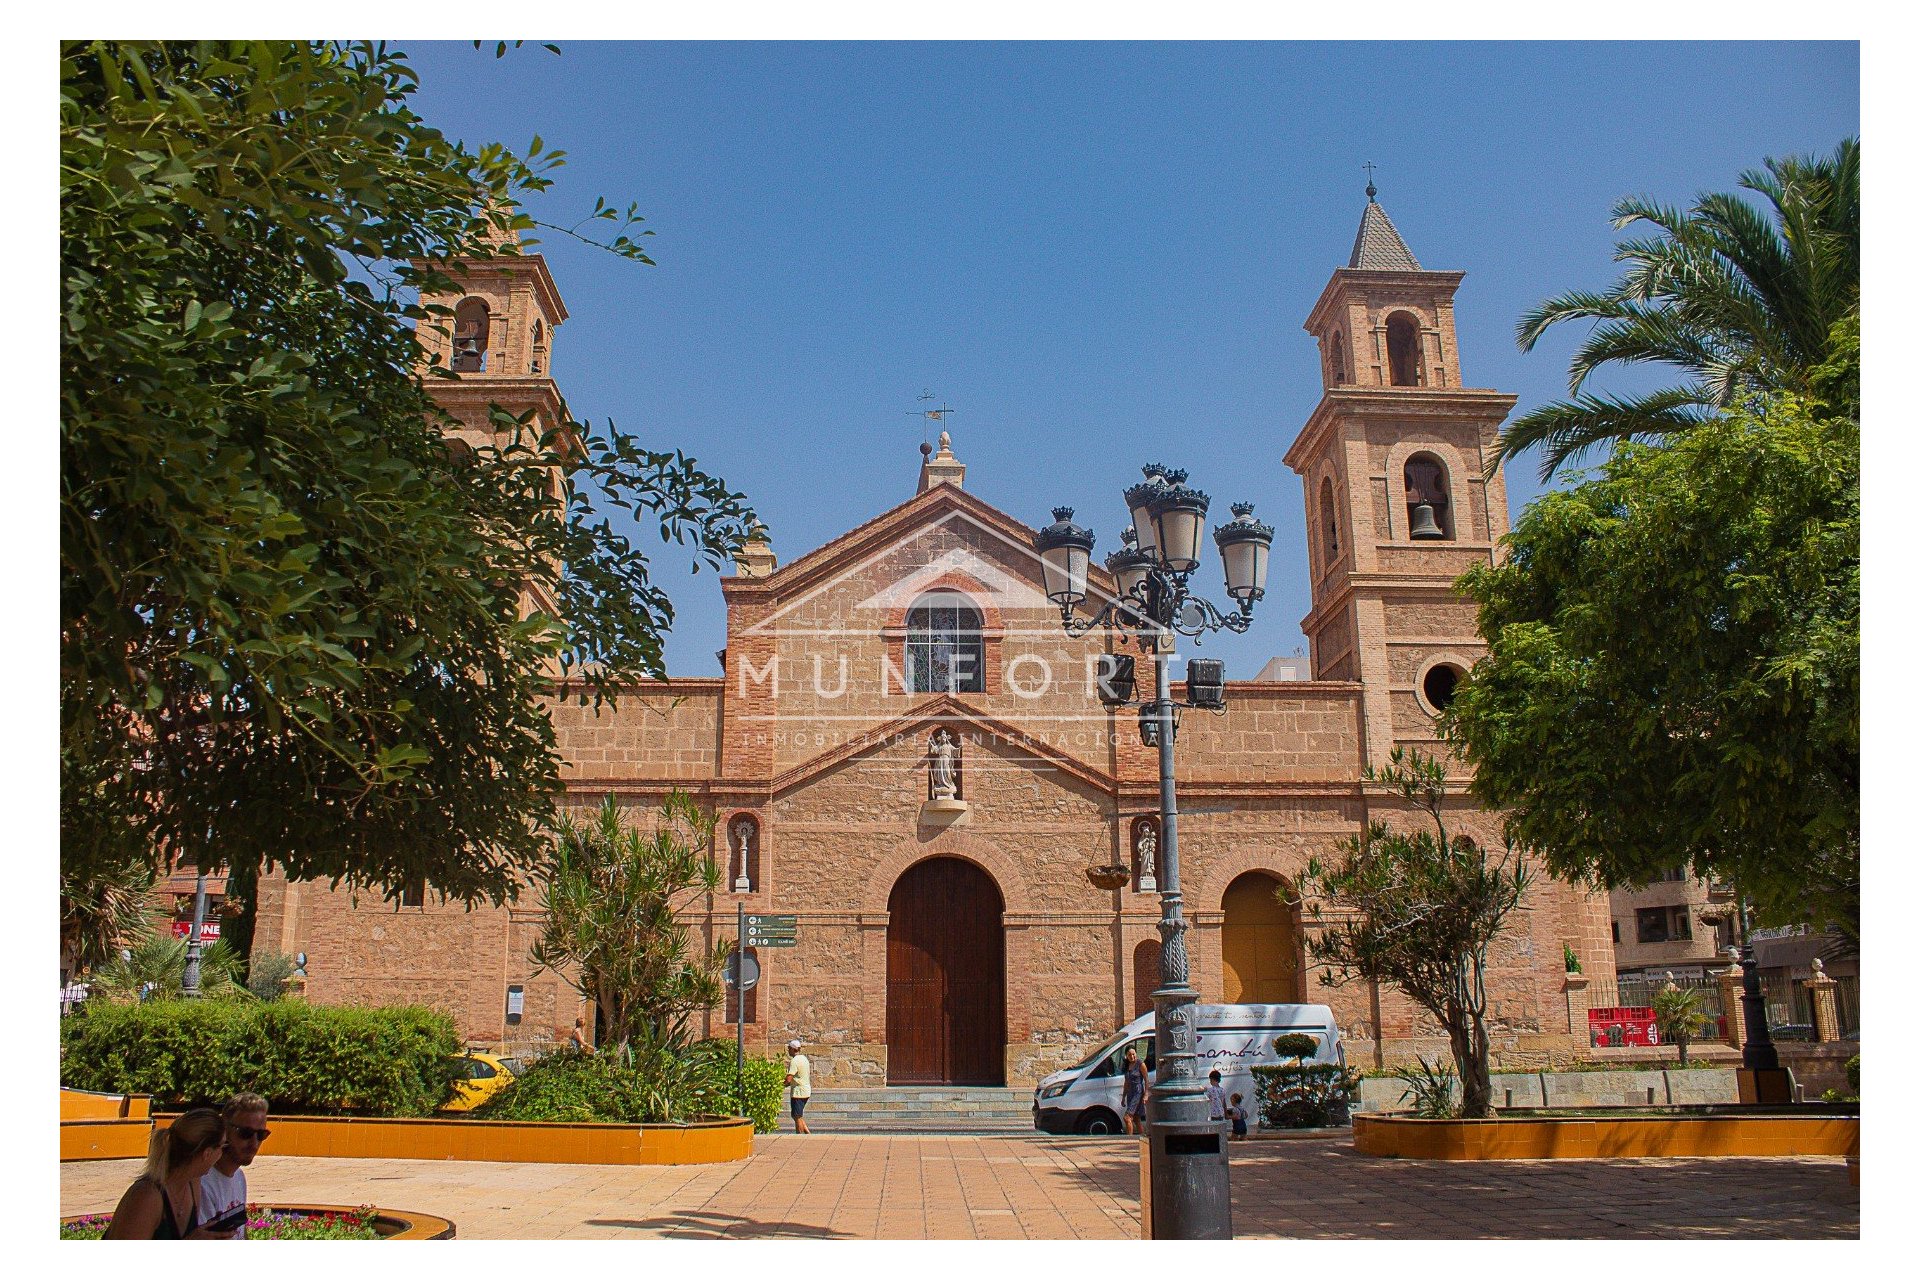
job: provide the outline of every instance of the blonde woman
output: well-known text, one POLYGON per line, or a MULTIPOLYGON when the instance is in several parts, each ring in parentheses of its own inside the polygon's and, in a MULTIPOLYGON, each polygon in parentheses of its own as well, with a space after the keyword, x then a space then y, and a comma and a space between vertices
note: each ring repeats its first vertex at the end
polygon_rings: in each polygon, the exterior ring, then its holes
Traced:
POLYGON ((167 1129, 157 1129, 151 1137, 146 1169, 122 1196, 104 1237, 110 1239, 229 1239, 231 1231, 211 1231, 200 1223, 198 1181, 218 1161, 225 1145, 225 1121, 221 1113, 208 1107, 185 1112, 167 1129))

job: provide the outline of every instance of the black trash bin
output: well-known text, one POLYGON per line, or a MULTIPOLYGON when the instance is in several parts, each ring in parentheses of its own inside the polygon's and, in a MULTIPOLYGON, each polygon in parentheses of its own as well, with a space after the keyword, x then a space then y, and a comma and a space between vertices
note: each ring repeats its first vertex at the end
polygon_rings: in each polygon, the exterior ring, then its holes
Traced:
POLYGON ((1232 1239, 1227 1130, 1226 1123, 1203 1120, 1152 1124, 1141 1142, 1142 1232, 1146 1239, 1232 1239))

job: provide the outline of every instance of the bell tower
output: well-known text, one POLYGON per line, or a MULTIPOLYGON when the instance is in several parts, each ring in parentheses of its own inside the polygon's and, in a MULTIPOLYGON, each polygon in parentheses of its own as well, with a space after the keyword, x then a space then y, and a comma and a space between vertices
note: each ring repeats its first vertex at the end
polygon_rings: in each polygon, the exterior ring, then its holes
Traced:
POLYGON ((488 423, 488 407, 495 404, 517 416, 532 409, 540 429, 561 425, 565 419, 551 367, 555 333, 568 316, 543 255, 519 252, 519 233, 508 229, 493 237, 502 251, 495 257, 453 259, 444 270, 460 287, 456 293, 423 296, 422 302, 448 307, 453 314, 424 321, 415 330, 423 371, 436 368, 457 374, 457 381, 429 375, 428 386, 437 401, 462 423, 457 437, 494 437, 488 423))
POLYGON ((1434 716, 1450 700, 1456 680, 1484 653, 1474 606, 1451 587, 1457 575, 1490 558, 1509 525, 1504 480, 1484 477, 1485 463, 1515 396, 1465 386, 1454 330, 1453 299, 1464 272, 1425 270, 1407 247, 1370 186, 1349 264, 1335 271, 1304 325, 1318 342, 1324 393, 1284 460, 1304 480, 1312 609, 1301 625, 1311 644, 1313 678, 1361 682, 1366 761, 1379 765, 1396 743, 1437 750, 1434 716))
MULTIPOLYGON (((455 291, 422 295, 421 303, 448 307, 453 315, 425 318, 415 328, 419 364, 432 398, 458 423, 445 429, 454 449, 506 443, 510 435, 494 429, 490 412, 496 407, 517 418, 530 414, 527 428, 537 436, 561 430, 563 456, 573 457, 578 449, 551 367, 555 333, 568 315, 543 255, 519 252, 519 232, 508 229, 489 237, 500 250, 495 256, 456 258, 441 265, 443 273, 457 285, 455 291)), ((522 607, 557 614, 557 604, 531 588, 522 607)), ((564 501, 564 477, 557 469, 550 480, 555 502, 564 501)))

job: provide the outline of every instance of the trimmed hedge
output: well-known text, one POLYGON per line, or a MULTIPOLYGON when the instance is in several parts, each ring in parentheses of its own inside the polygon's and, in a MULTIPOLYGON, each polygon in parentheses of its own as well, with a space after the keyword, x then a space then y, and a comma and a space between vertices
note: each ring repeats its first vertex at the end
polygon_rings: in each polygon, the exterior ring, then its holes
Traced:
MULTIPOLYGON (((573 1122, 656 1123, 713 1115, 734 1115, 737 1107, 735 1047, 732 1041, 710 1040, 671 1051, 626 1053, 610 1045, 593 1054, 566 1049, 530 1062, 513 1083, 473 1114, 477 1119, 573 1122)), ((784 1064, 766 1058, 746 1059, 747 1113, 760 1133, 776 1128, 784 1082, 784 1064)))
POLYGON ((61 1022, 61 1081, 68 1087, 107 1092, 152 1094, 162 1106, 220 1105, 236 1092, 253 1091, 265 1096, 276 1113, 319 1114, 348 1111, 383 1116, 429 1115, 450 1096, 454 1056, 462 1047, 448 1015, 419 1006, 376 1008, 313 1006, 300 1001, 182 1001, 90 1006, 61 1022))

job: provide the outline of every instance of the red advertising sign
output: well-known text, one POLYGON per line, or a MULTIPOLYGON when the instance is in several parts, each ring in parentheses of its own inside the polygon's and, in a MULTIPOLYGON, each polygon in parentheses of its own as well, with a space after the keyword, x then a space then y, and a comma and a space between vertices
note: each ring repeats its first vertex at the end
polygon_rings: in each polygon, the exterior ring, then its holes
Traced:
POLYGON ((1653 1009, 1646 1006, 1615 1006, 1589 1009, 1590 1042, 1594 1047, 1657 1046, 1660 1042, 1653 1009))
MULTIPOLYGON (((218 940, 220 933, 220 926, 217 921, 209 920, 202 923, 200 940, 203 945, 218 940)), ((187 938, 191 931, 191 921, 172 921, 172 936, 179 938, 187 938)))

